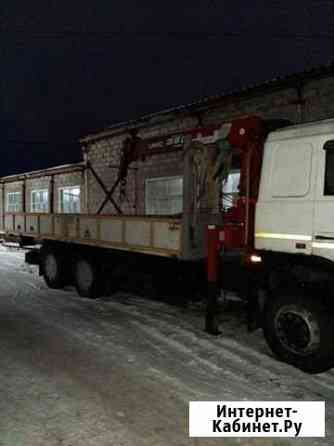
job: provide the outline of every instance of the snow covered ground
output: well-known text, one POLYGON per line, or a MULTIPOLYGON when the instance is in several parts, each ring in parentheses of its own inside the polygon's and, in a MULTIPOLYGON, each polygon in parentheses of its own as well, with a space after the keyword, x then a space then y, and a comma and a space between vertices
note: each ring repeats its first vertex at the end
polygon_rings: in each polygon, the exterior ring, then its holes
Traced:
POLYGON ((249 335, 246 330, 244 309, 239 302, 227 302, 220 317, 223 336, 217 339, 202 332, 203 316, 200 304, 184 309, 121 292, 111 297, 95 301, 79 298, 72 289, 61 291, 49 290, 37 273, 36 268, 24 264, 24 253, 19 249, 0 247, 0 446, 104 446, 261 445, 266 446, 301 445, 334 445, 334 372, 313 376, 307 375, 273 358, 263 339, 261 331, 249 335), (244 400, 326 400, 326 439, 275 440, 271 439, 188 439, 188 401, 193 400, 244 400))

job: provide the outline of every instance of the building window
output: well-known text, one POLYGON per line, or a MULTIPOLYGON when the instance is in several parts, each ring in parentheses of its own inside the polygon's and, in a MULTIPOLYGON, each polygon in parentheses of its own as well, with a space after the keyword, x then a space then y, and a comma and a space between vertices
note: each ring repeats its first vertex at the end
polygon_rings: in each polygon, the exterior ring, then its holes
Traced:
POLYGON ((162 178, 157 178, 147 179, 145 185, 145 200, 146 214, 153 215, 170 215, 182 213, 183 207, 183 177, 164 177, 162 178))
POLYGON ((223 208, 226 209, 231 208, 235 200, 238 196, 239 194, 240 172, 241 171, 231 171, 228 176, 227 181, 224 182, 222 186, 223 196, 223 208))
POLYGON ((48 190, 46 189, 44 190, 33 190, 31 193, 31 212, 36 213, 41 213, 48 212, 48 190))
POLYGON ((12 213, 22 212, 21 211, 22 197, 22 193, 20 192, 8 192, 7 195, 7 199, 6 204, 7 204, 6 208, 7 212, 12 213))
POLYGON ((334 140, 330 141, 328 141, 324 146, 325 152, 326 150, 325 172, 325 176, 324 195, 326 196, 330 195, 328 196, 334 195, 334 140))
POLYGON ((59 213, 80 213, 80 186, 74 186, 72 187, 64 187, 59 189, 59 213))

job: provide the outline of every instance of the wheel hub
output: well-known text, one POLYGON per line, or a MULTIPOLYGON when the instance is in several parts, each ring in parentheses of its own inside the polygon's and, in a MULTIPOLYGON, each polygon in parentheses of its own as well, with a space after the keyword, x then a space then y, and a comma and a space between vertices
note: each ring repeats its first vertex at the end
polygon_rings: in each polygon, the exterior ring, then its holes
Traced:
POLYGON ((292 306, 281 308, 276 317, 275 324, 278 337, 281 343, 289 350, 300 355, 305 355, 310 353, 317 349, 320 343, 320 331, 317 322, 313 319, 311 314, 305 310, 292 306))

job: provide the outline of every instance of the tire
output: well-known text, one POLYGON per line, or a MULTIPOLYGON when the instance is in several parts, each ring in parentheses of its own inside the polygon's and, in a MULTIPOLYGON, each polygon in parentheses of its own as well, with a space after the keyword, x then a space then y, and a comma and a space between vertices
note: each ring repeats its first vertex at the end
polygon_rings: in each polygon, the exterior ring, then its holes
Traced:
POLYGON ((264 310, 263 327, 265 339, 272 350, 280 359, 308 373, 320 373, 328 370, 334 366, 334 325, 332 321, 332 312, 319 301, 303 295, 298 291, 295 293, 288 293, 275 297, 269 298, 266 303, 264 310))
POLYGON ((102 292, 102 275, 98 273, 98 269, 94 263, 88 259, 82 258, 78 258, 75 263, 74 268, 74 278, 75 286, 77 291, 80 296, 88 298, 95 299, 101 296, 102 292))
POLYGON ((46 283, 50 288, 56 289, 60 289, 64 287, 65 283, 65 270, 63 262, 61 256, 55 250, 47 249, 42 251, 41 260, 41 267, 43 276, 46 283))

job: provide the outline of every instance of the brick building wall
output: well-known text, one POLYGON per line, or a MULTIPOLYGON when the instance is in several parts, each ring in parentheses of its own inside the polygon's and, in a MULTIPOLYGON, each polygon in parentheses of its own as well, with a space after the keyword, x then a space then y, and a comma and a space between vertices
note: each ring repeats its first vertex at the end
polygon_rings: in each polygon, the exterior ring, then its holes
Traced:
MULTIPOLYGON (((242 115, 255 114, 266 119, 289 119, 293 124, 326 118, 334 116, 334 78, 332 74, 326 77, 304 81, 302 85, 296 78, 295 85, 278 86, 274 83, 259 91, 253 90, 214 101, 201 112, 202 125, 218 124, 242 115)), ((145 162, 138 162, 133 164, 128 176, 126 191, 127 199, 121 203, 118 188, 113 197, 125 214, 145 214, 145 183, 147 179, 152 178, 182 175, 183 169, 183 158, 182 151, 155 155, 147 158, 145 162)), ((121 152, 122 143, 128 134, 125 127, 105 132, 108 136, 97 135, 91 139, 84 140, 84 150, 88 159, 105 185, 110 189, 115 181, 121 152)), ((161 136, 198 126, 198 118, 186 111, 177 115, 173 113, 157 115, 149 120, 145 126, 139 130, 138 135, 143 138, 161 136)), ((105 195, 92 174, 88 172, 88 212, 96 213, 105 195)), ((108 202, 102 213, 116 213, 114 207, 108 202)))
POLYGON ((54 192, 54 212, 60 212, 59 199, 60 199, 59 190, 60 188, 68 186, 80 186, 80 207, 81 213, 86 213, 85 187, 84 171, 80 172, 75 172, 57 175, 54 176, 54 184, 53 188, 54 192))
MULTIPOLYGON (((220 124, 242 115, 255 114, 266 119, 276 118, 289 120, 293 123, 305 122, 334 116, 334 77, 332 73, 326 76, 309 77, 305 80, 296 75, 293 80, 284 85, 279 81, 270 83, 226 96, 214 98, 196 106, 154 115, 145 121, 115 127, 102 133, 83 139, 83 155, 90 163, 108 190, 114 185, 117 175, 123 141, 128 135, 127 128, 138 128, 138 136, 143 138, 160 137, 175 132, 181 132, 200 125, 220 124)), ((120 187, 116 189, 113 197, 124 214, 142 214, 146 213, 145 204, 147 179, 182 176, 184 168, 182 145, 180 150, 151 155, 144 161, 133 163, 130 167, 127 179, 125 199, 121 200, 120 187)), ((80 200, 81 212, 95 214, 98 210, 105 197, 105 193, 90 170, 73 171, 69 168, 67 173, 57 173, 53 170, 54 211, 59 212, 59 188, 67 186, 81 186, 80 200)), ((46 169, 42 175, 25 174, 25 200, 27 213, 31 210, 31 191, 39 189, 48 189, 50 197, 52 184, 50 169, 46 169)), ((9 192, 23 192, 24 188, 23 174, 2 179, 0 186, 0 213, 7 208, 3 200, 9 192)), ((115 214, 116 210, 109 201, 101 213, 106 214, 115 214)))
MULTIPOLYGON (((144 162, 140 161, 132 164, 128 174, 126 188, 126 199, 120 202, 120 187, 117 188, 113 197, 122 210, 123 214, 143 214, 145 210, 145 180, 151 178, 182 175, 183 171, 183 164, 182 149, 178 152, 158 154, 148 157, 144 162)), ((84 150, 89 161, 98 175, 102 180, 108 190, 113 186, 117 176, 122 144, 127 135, 125 134, 104 138, 86 146, 84 150)), ((147 138, 166 135, 172 132, 176 132, 190 128, 196 125, 197 119, 186 117, 185 118, 162 124, 159 122, 152 126, 143 129, 137 134, 142 138, 147 138)), ((91 172, 88 172, 88 207, 89 213, 96 213, 105 197, 105 194, 91 172)), ((101 214, 114 214, 116 211, 113 205, 108 201, 101 214)))
MULTIPOLYGON (((35 178, 33 173, 28 175, 25 179, 20 175, 2 179, 3 183, 0 186, 0 211, 3 216, 3 211, 7 212, 7 196, 8 192, 20 192, 22 197, 25 190, 25 208, 26 212, 32 212, 32 191, 43 190, 47 190, 49 199, 48 198, 49 207, 48 211, 50 211, 51 195, 53 193, 54 212, 59 212, 59 189, 68 186, 80 186, 80 204, 81 212, 86 212, 85 188, 84 171, 79 171, 69 172, 57 174, 57 173, 48 174, 48 170, 45 170, 45 175, 41 177, 39 173, 35 178), (18 180, 16 182, 15 180, 17 176, 18 180), (52 176, 53 178, 53 187, 52 184, 52 176)), ((23 212, 23 200, 21 199, 19 212, 23 212)))
MULTIPOLYGON (((30 178, 26 180, 25 185, 25 192, 26 208, 26 212, 30 212, 32 211, 31 207, 32 201, 32 191, 39 190, 48 190, 49 194, 49 198, 51 193, 50 186, 50 177, 42 177, 40 178, 30 178)), ((50 211, 50 206, 48 210, 50 211)), ((50 205, 50 201, 49 199, 49 203, 50 205)))
POLYGON ((22 209, 22 198, 24 189, 23 182, 24 181, 10 181, 12 182, 5 183, 3 184, 4 196, 4 207, 5 213, 7 210, 7 200, 6 198, 8 193, 13 192, 21 192, 20 209, 22 209))

